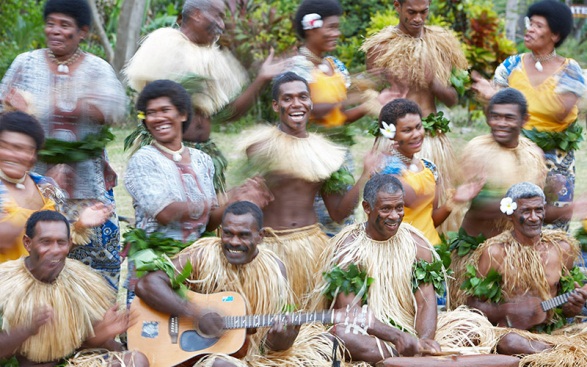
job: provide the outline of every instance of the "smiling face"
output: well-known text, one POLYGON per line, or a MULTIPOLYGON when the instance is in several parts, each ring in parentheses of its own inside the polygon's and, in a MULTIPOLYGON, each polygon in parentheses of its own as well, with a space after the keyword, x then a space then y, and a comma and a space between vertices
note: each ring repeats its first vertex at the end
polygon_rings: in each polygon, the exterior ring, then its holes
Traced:
POLYGON ((179 149, 181 145, 182 135, 182 124, 187 118, 187 114, 181 114, 172 102, 169 97, 160 97, 148 101, 145 113, 145 124, 147 129, 152 135, 155 140, 159 143, 170 149, 175 150, 179 149))
POLYGON ((305 43, 308 48, 319 51, 320 55, 327 52, 333 52, 336 48, 337 42, 341 34, 339 27, 340 27, 340 20, 339 16, 330 16, 323 19, 323 25, 322 27, 304 31, 305 37, 305 43))
POLYGON ((544 53, 548 53, 553 50, 560 37, 552 32, 545 17, 537 15, 535 15, 530 18, 530 26, 524 37, 524 43, 527 48, 535 52, 544 53))
POLYGON ((273 110, 279 114, 280 118, 280 129, 287 134, 299 137, 307 137, 306 127, 312 107, 312 103, 310 97, 310 93, 307 86, 304 82, 296 80, 297 81, 287 82, 280 85, 278 100, 273 102, 273 110))
POLYGON ((26 260, 27 267, 33 276, 38 280, 49 283, 55 280, 63 268, 71 246, 68 229, 65 223, 61 221, 39 221, 35 226, 34 235, 32 239, 25 235, 23 239, 24 246, 30 254, 26 260))
POLYGON ((70 16, 60 13, 51 13, 46 18, 44 30, 48 47, 56 57, 67 57, 73 54, 77 49, 81 40, 84 38, 87 33, 87 26, 82 29, 78 27, 74 18, 70 16))
POLYGON ((513 148, 517 147, 522 126, 523 126, 526 121, 526 117, 522 117, 520 113, 520 107, 516 104, 494 104, 488 113, 487 118, 487 122, 491 130, 491 133, 495 141, 502 146, 508 148, 513 148))
POLYGON ((418 114, 407 114, 403 117, 396 120, 396 133, 394 139, 397 143, 397 150, 405 156, 410 158, 421 150, 425 133, 422 123, 421 118, 418 114))
POLYGON ((535 197, 531 198, 521 199, 516 200, 517 208, 509 218, 512 221, 514 229, 514 237, 523 244, 532 244, 540 239, 545 213, 545 205, 544 200, 540 197, 535 197))
POLYGON ((221 0, 211 0, 208 8, 194 10, 187 18, 182 18, 181 25, 182 32, 194 43, 202 45, 211 45, 218 39, 225 29, 224 16, 225 18, 225 3, 221 0))
POLYGON ((249 213, 238 215, 231 213, 227 213, 222 222, 222 230, 221 239, 223 252, 228 262, 234 265, 240 265, 249 263, 257 256, 258 252, 257 245, 261 243, 263 237, 261 232, 253 215, 249 213))
POLYGON ((430 4, 430 0, 404 0, 402 5, 399 0, 394 0, 394 6, 398 12, 399 24, 398 26, 401 31, 413 37, 420 37, 428 15, 430 4))
POLYGON ((376 201, 372 209, 367 201, 362 201, 363 208, 368 217, 366 231, 370 238, 377 241, 383 241, 387 240, 396 234, 403 219, 404 215, 404 202, 402 190, 394 193, 386 193, 381 191, 377 193, 376 201))
POLYGON ((36 145, 34 139, 26 134, 10 131, 4 131, 0 133, 0 168, 9 178, 20 179, 26 174, 26 172, 32 169, 36 161, 36 145))

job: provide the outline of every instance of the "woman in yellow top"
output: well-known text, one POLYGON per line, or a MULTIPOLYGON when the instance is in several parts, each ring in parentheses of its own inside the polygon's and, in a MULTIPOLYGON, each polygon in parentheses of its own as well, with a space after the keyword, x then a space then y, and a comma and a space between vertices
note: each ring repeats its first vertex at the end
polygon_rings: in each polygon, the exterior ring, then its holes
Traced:
POLYGON ((335 57, 324 55, 334 51, 341 33, 339 29, 342 12, 342 8, 337 0, 304 0, 298 8, 295 16, 294 27, 303 44, 299 49, 299 54, 291 59, 293 66, 292 71, 306 79, 310 86, 311 98, 314 103, 311 120, 316 123, 329 128, 343 125, 354 121, 364 116, 367 112, 367 104, 363 103, 351 109, 350 104, 356 103, 355 98, 348 98, 347 91, 351 84, 350 75, 345 65, 335 57))
MULTIPOLYGON (((28 254, 23 245, 22 240, 25 230, 25 223, 32 213, 41 210, 58 210, 68 212, 63 205, 65 196, 52 179, 30 172, 36 161, 37 153, 44 143, 44 131, 35 118, 22 112, 10 112, 3 114, 0 118, 0 263, 19 258, 28 254)), ((85 208, 79 215, 79 220, 72 225, 73 239, 76 244, 84 244, 85 240, 90 241, 85 236, 85 229, 103 224, 111 213, 111 209, 101 203, 85 208)))
POLYGON ((421 159, 414 156, 421 150, 425 133, 422 123, 422 112, 416 103, 407 99, 397 99, 383 106, 379 117, 380 135, 377 139, 393 139, 393 149, 381 173, 397 175, 402 183, 404 190, 404 217, 403 221, 412 225, 424 233, 425 237, 434 245, 440 244, 440 237, 435 227, 439 226, 450 214, 455 204, 465 203, 475 197, 482 187, 483 182, 476 182, 463 185, 456 188, 452 198, 442 205, 438 204, 439 193, 438 186, 441 179, 433 163, 425 159, 421 159))
POLYGON ((532 140, 544 151, 549 175, 550 186, 555 187, 557 196, 547 212, 546 219, 555 228, 568 229, 568 222, 572 214, 575 179, 575 163, 574 152, 581 134, 581 127, 575 123, 578 113, 577 101, 586 91, 585 80, 581 68, 575 60, 557 55, 555 49, 561 45, 572 30, 573 20, 572 12, 564 2, 544 0, 531 5, 527 13, 524 43, 530 52, 509 57, 496 70, 493 83, 478 77, 472 88, 484 99, 489 99, 500 88, 510 87, 520 90, 528 102, 529 121, 524 125, 523 134, 532 140))

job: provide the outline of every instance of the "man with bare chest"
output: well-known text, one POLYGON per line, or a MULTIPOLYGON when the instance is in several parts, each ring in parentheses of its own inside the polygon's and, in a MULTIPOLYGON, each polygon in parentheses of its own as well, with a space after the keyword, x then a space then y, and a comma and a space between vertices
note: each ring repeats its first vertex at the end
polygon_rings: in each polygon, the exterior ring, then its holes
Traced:
MULTIPOLYGON (((378 99, 385 105, 395 99, 402 98, 410 99, 419 105, 425 118, 436 114, 438 101, 450 108, 458 102, 458 94, 450 81, 452 70, 467 70, 467 60, 456 37, 448 30, 441 27, 425 25, 430 10, 431 0, 395 0, 394 4, 399 20, 398 26, 389 26, 366 39, 361 48, 366 54, 366 70, 379 70, 383 72, 385 81, 389 83, 390 87, 382 91, 378 99)), ((420 156, 435 163, 442 179, 440 205, 449 200, 448 190, 454 187, 454 174, 456 162, 451 142, 445 133, 449 131, 448 124, 441 123, 425 124, 426 133, 420 156)), ((459 211, 455 211, 441 226, 441 230, 458 230, 462 219, 459 211)), ((390 145, 379 149, 391 149, 390 145)))
MULTIPOLYGON (((484 242, 470 257, 463 287, 468 295, 467 304, 484 312, 492 323, 503 328, 498 328, 501 339, 496 350, 504 354, 524 354, 521 365, 525 365, 530 361, 556 360, 558 353, 564 352, 567 360, 572 358, 573 345, 587 346, 587 339, 535 333, 549 332, 564 325, 567 318, 579 315, 587 299, 587 286, 576 283, 582 278, 573 265, 579 254, 578 243, 564 231, 542 230, 545 212, 545 195, 539 187, 529 182, 524 182, 511 186, 501 204, 501 209, 513 226, 513 230, 509 230, 484 242), (561 307, 545 311, 541 303, 571 290, 573 291, 561 307), (499 289, 492 293, 490 283, 499 289)), ((564 367, 572 364, 556 364, 564 367)))
POLYGON ((354 186, 347 191, 347 183, 340 180, 340 176, 351 174, 343 168, 345 149, 316 134, 310 133, 305 129, 312 107, 308 85, 305 80, 294 73, 289 72, 275 78, 273 88, 273 110, 279 114, 280 121, 277 126, 263 126, 251 132, 245 140, 244 144, 250 165, 265 178, 266 183, 274 198, 263 210, 266 224, 269 228, 264 244, 273 250, 284 262, 299 306, 304 303, 303 296, 313 289, 315 273, 320 269, 319 258, 329 239, 318 226, 318 221, 314 209, 314 198, 318 192, 323 196, 327 210, 334 221, 341 221, 353 211, 358 202, 360 188, 366 181, 377 166, 378 158, 377 154, 370 154, 365 158, 363 173, 354 186))

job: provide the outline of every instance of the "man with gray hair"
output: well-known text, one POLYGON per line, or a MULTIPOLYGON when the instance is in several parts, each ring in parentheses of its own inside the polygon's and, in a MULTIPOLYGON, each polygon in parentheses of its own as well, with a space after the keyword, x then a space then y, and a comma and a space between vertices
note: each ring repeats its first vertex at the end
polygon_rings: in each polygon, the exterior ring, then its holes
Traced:
MULTIPOLYGON (((468 296, 467 305, 481 310, 493 324, 507 328, 497 330, 502 334, 497 349, 499 353, 526 355, 519 365, 525 365, 546 358, 552 361, 561 360, 561 353, 566 353, 563 360, 582 364, 572 351, 587 348, 587 341, 558 336, 529 333, 540 331, 550 332, 564 325, 569 317, 579 315, 587 299, 587 287, 578 285, 585 277, 573 266, 580 252, 577 241, 565 232, 558 230, 546 230, 542 228, 545 215, 545 196, 541 188, 531 182, 523 182, 511 186, 500 203, 500 209, 513 227, 484 242, 472 254, 466 266, 463 286, 468 296), (558 303, 556 297, 565 294, 558 303), (556 345, 556 352, 550 349, 556 345), (557 305, 562 306, 553 310, 557 305)), ((547 365, 572 366, 566 363, 560 364, 539 364, 547 365)))
MULTIPOLYGON (((365 185, 362 206, 368 218, 366 222, 348 226, 331 240, 331 246, 324 252, 324 277, 315 290, 313 308, 320 309, 331 306, 347 313, 349 319, 361 314, 360 320, 366 320, 358 325, 338 324, 331 330, 344 344, 353 362, 363 361, 373 365, 387 358, 394 357, 384 362, 385 366, 427 366, 432 364, 444 366, 443 361, 427 357, 412 357, 416 355, 435 355, 440 353, 442 341, 436 342, 437 324, 441 325, 438 334, 452 335, 465 342, 458 346, 450 345, 451 349, 462 347, 466 350, 473 345, 464 345, 467 341, 485 343, 483 336, 469 334, 467 328, 452 328, 453 323, 447 321, 456 317, 472 325, 491 328, 490 324, 483 316, 460 309, 458 316, 447 312, 441 316, 445 322, 437 321, 436 293, 441 294, 445 277, 442 262, 422 233, 407 223, 401 223, 404 216, 404 193, 402 185, 398 178, 388 174, 375 174, 365 185)), ((468 356, 452 359, 445 365, 456 366, 517 366, 517 358, 488 356, 468 356), (487 361, 500 362, 493 365, 487 361)))
POLYGON ((194 109, 194 116, 187 130, 183 135, 185 143, 210 155, 215 165, 215 186, 217 190, 224 189, 224 171, 228 163, 221 153, 210 140, 211 124, 210 117, 227 106, 231 109, 229 119, 235 119, 243 115, 253 104, 260 91, 277 75, 284 71, 285 62, 273 62, 273 51, 262 65, 254 81, 245 89, 247 77, 245 70, 229 51, 219 47, 216 42, 225 29, 224 19, 226 8, 224 0, 186 0, 178 20, 179 28, 161 28, 149 34, 123 71, 130 87, 140 92, 148 82, 160 79, 169 79, 183 84, 192 95, 192 102, 194 109))

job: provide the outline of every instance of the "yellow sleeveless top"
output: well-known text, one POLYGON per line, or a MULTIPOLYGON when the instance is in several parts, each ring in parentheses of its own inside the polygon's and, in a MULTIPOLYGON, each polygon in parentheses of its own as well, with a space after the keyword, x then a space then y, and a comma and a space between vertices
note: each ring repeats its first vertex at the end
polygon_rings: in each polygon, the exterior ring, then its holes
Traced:
POLYGON ((403 222, 407 223, 421 231, 432 245, 439 244, 441 240, 435 228, 432 217, 433 206, 436 188, 436 181, 433 173, 431 169, 425 166, 423 170, 419 172, 414 172, 407 170, 403 171, 402 177, 409 186, 413 189, 420 200, 417 206, 404 208, 404 215, 403 222))
MULTIPOLYGON (((312 81, 310 84, 310 91, 312 100, 314 104, 327 103, 340 103, 346 100, 347 96, 347 90, 344 76, 338 72, 334 72, 333 75, 327 75, 316 67, 312 72, 312 81)), ((342 126, 346 120, 346 117, 339 107, 332 109, 329 113, 320 119, 316 119, 315 122, 326 127, 342 126)), ((337 70, 331 59, 327 59, 333 70, 337 70)))
POLYGON ((555 117, 564 107, 556 90, 559 83, 559 74, 565 71, 569 64, 570 59, 566 59, 559 69, 538 86, 533 86, 528 78, 526 69, 523 60, 528 55, 523 55, 518 67, 512 70, 508 80, 509 86, 518 90, 524 95, 527 100, 528 104, 529 119, 523 128, 529 130, 535 128, 539 131, 561 132, 568 128, 569 125, 577 119, 578 111, 578 106, 574 106, 564 120, 560 122, 556 121, 555 117))
POLYGON ((15 227, 22 228, 21 234, 16 238, 9 248, 2 250, 0 248, 0 263, 1 263, 11 260, 15 260, 23 256, 29 255, 23 244, 23 237, 25 233, 25 225, 27 220, 34 212, 42 210, 55 210, 55 204, 51 199, 45 198, 42 194, 43 204, 41 208, 34 210, 20 207, 14 200, 6 195, 3 209, 4 211, 3 216, 0 220, 0 223, 8 223, 15 227))

